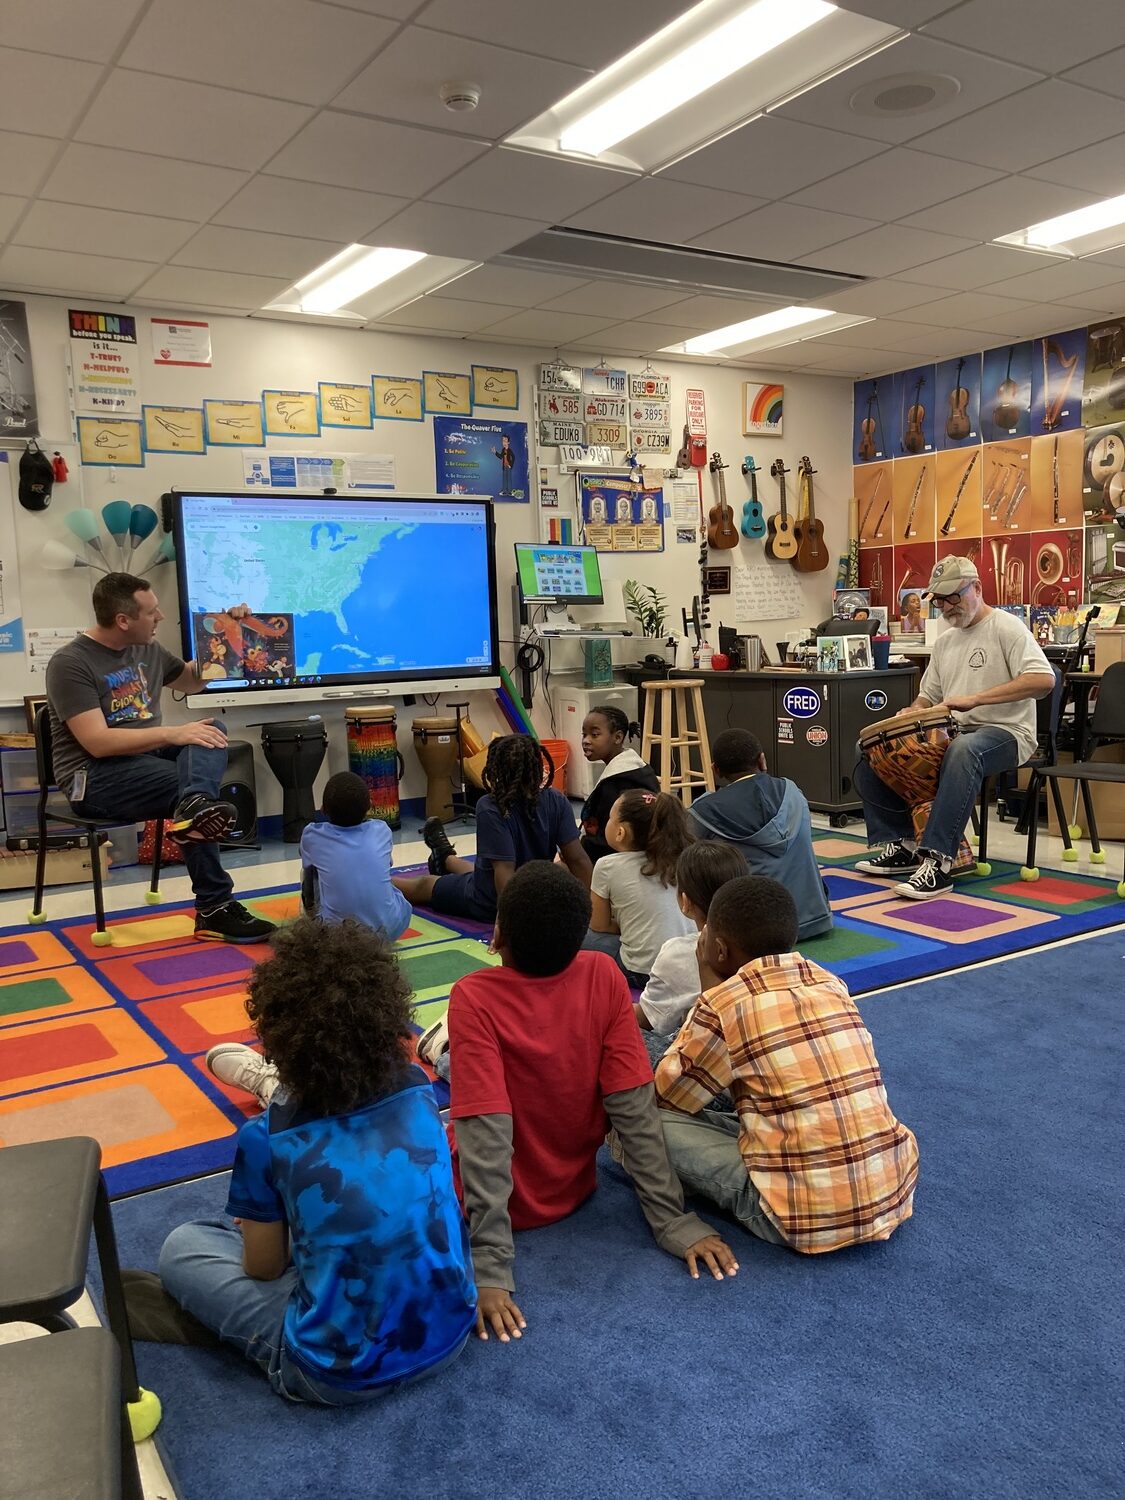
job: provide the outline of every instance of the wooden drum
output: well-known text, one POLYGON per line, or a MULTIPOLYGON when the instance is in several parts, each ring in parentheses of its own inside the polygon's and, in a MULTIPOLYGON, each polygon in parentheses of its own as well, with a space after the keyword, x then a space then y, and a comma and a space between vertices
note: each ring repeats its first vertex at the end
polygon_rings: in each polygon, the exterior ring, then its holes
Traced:
MULTIPOLYGON (((937 789, 941 766, 950 743, 959 732, 959 726, 951 713, 943 709, 920 709, 866 725, 860 732, 859 742, 862 755, 872 770, 886 786, 900 795, 910 808, 915 838, 921 841, 937 789)), ((976 859, 963 836, 952 867, 955 872, 975 867, 976 859)))
POLYGON ((451 821, 454 815, 452 799, 454 773, 458 763, 458 724, 455 716, 415 717, 412 728, 415 751, 427 777, 426 816, 451 821))
POLYGON ((393 708, 386 706, 354 706, 345 709, 345 717, 349 770, 360 777, 368 786, 370 803, 374 816, 395 829, 400 828, 399 780, 405 769, 396 740, 397 715, 393 708))

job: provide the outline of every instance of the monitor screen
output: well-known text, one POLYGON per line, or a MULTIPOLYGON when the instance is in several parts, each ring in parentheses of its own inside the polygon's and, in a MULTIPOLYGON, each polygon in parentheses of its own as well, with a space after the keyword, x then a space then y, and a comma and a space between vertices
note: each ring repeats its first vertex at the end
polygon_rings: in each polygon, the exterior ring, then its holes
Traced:
POLYGON ((285 697, 302 688, 341 697, 356 684, 384 684, 389 692, 469 685, 496 675, 498 661, 492 507, 488 499, 390 497, 374 499, 234 493, 175 493, 173 513, 184 656, 197 661, 208 698, 259 698, 263 692, 285 697), (249 604, 250 617, 236 621, 225 611, 237 603, 249 604))
POLYGON ((518 543, 515 545, 517 577, 521 597, 525 603, 556 603, 599 604, 604 601, 597 550, 593 547, 550 544, 518 543))

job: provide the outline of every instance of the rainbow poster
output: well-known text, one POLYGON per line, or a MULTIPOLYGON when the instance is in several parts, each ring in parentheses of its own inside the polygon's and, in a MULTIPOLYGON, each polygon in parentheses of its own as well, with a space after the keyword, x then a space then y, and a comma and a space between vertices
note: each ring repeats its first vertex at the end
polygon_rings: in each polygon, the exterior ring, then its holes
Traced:
POLYGON ((783 403, 784 387, 780 384, 761 384, 746 382, 742 388, 742 432, 744 436, 783 436, 783 403))

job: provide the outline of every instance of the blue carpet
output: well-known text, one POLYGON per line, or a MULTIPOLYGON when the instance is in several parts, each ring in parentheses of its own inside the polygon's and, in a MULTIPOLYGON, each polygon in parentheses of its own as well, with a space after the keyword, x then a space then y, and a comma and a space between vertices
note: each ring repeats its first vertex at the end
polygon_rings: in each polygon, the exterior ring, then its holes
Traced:
MULTIPOLYGON (((914 1218, 886 1244, 805 1258, 728 1231, 743 1268, 735 1281, 697 1283, 653 1245, 625 1178, 606 1160, 598 1194, 565 1223, 517 1237, 519 1299, 530 1325, 520 1345, 476 1344, 443 1375, 368 1409, 329 1411, 288 1407, 233 1354, 139 1345, 140 1377, 166 1404, 160 1435, 186 1500, 220 1500, 247 1492, 282 1497, 567 1500, 647 1494, 692 1500, 744 1494, 776 1500, 854 1500, 901 1496, 1024 1500, 1055 1495, 1094 1500, 1122 1496, 1122 1350, 1125 1345, 1125 1202, 1121 1145, 1125 1122, 1122 933, 1115 933, 863 1000, 894 1109, 920 1137, 921 1173, 914 1218)), ((124 1264, 153 1266, 164 1233, 180 1220, 222 1209, 225 1178, 151 1192, 114 1205, 124 1264)))

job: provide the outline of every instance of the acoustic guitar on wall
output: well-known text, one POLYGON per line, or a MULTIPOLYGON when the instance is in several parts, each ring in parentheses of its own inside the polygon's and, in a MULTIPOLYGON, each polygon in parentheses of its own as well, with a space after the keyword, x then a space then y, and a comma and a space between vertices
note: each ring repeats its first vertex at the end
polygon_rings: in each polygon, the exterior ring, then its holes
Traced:
POLYGON ((796 555, 797 543, 792 522, 788 516, 785 479, 786 469, 780 458, 771 465, 770 474, 778 480, 780 496, 780 510, 769 517, 767 524, 768 535, 765 545, 766 556, 776 560, 792 561, 796 555))
POLYGON ((711 508, 708 515, 707 540, 710 547, 715 550, 730 550, 738 545, 740 534, 735 522, 733 510, 727 502, 724 473, 726 466, 717 450, 711 456, 709 468, 716 481, 718 496, 717 504, 711 508))
POLYGON ((793 560, 795 568, 802 572, 818 572, 827 567, 829 559, 828 549, 825 545, 823 523, 816 518, 814 505, 812 476, 816 472, 812 467, 810 457, 803 455, 798 466, 804 501, 802 513, 795 526, 797 549, 793 560))
POLYGON ((743 475, 749 477, 752 495, 744 502, 740 527, 742 535, 749 540, 760 539, 766 535, 766 526, 763 509, 758 496, 756 478, 758 470, 754 458, 748 455, 744 458, 741 468, 743 475))

